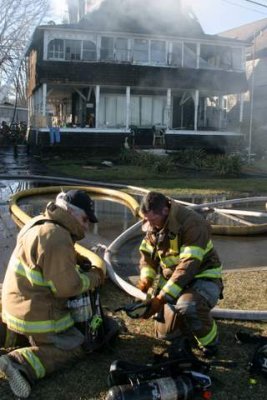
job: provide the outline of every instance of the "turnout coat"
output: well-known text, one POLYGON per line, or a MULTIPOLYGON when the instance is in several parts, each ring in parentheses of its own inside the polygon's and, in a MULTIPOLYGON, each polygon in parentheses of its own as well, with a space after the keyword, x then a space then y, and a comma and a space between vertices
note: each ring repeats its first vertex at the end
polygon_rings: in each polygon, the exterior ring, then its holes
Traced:
POLYGON ((62 332, 73 326, 74 322, 67 307, 67 301, 69 297, 79 295, 90 288, 90 280, 86 273, 81 273, 77 264, 77 257, 74 246, 74 242, 83 238, 84 234, 82 229, 73 216, 53 203, 49 203, 44 214, 34 218, 25 225, 18 235, 16 246, 9 262, 3 284, 2 299, 2 318, 9 329, 18 333, 28 335, 54 333, 62 332))
POLYGON ((222 288, 222 267, 218 255, 214 248, 210 235, 210 226, 201 215, 171 200, 171 205, 169 214, 164 227, 159 231, 153 231, 148 221, 144 221, 144 228, 146 235, 140 246, 141 257, 140 262, 140 277, 154 280, 158 272, 160 276, 159 284, 160 292, 164 297, 167 302, 175 303, 182 293, 183 289, 188 287, 198 279, 211 280, 222 288))

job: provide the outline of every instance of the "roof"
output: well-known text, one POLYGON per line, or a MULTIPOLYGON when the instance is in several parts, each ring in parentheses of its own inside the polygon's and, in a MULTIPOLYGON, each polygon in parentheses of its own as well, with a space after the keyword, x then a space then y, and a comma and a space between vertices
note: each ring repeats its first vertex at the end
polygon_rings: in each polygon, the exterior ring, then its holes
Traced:
POLYGON ((163 2, 152 0, 103 0, 98 8, 88 13, 77 23, 69 24, 43 25, 38 27, 35 31, 31 45, 33 48, 42 39, 42 30, 48 29, 59 30, 79 30, 91 32, 100 32, 117 33, 121 34, 126 33, 140 34, 161 37, 201 39, 210 40, 217 42, 223 41, 230 44, 237 41, 228 37, 223 38, 217 35, 213 35, 205 34, 199 22, 192 12, 186 11, 180 4, 180 0, 165 0, 163 2))

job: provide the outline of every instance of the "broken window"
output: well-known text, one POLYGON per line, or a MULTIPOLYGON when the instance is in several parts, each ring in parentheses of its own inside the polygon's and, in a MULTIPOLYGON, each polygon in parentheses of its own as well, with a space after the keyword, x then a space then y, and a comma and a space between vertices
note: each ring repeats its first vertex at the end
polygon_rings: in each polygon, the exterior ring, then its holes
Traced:
POLYGON ((184 43, 184 67, 192 68, 196 68, 197 64, 197 59, 196 44, 194 43, 184 43))
POLYGON ((199 64, 200 68, 219 69, 231 70, 234 69, 240 69, 241 65, 241 52, 237 51, 241 49, 234 49, 228 46, 224 46, 210 45, 202 44, 200 48, 200 60, 199 64), (235 54, 235 57, 232 56, 235 54))
POLYGON ((48 59, 64 59, 64 41, 61 39, 54 39, 48 43, 48 59))
POLYGON ((128 39, 124 38, 117 38, 115 44, 116 60, 119 61, 128 61, 128 39))
POLYGON ((67 39, 69 40, 65 40, 65 59, 68 60, 80 60, 81 58, 81 41, 79 40, 71 40, 67 39))
POLYGON ((148 63, 148 40, 142 39, 134 39, 133 59, 134 62, 139 62, 148 63))
POLYGON ((180 42, 174 42, 172 43, 171 44, 171 50, 169 54, 168 60, 168 64, 174 66, 181 66, 182 64, 182 43, 180 42))
POLYGON ((102 37, 101 40, 101 50, 100 52, 102 61, 106 61, 113 60, 114 58, 114 38, 110 37, 102 37))
POLYGON ((152 63, 161 64, 166 64, 166 43, 165 41, 153 40, 151 42, 151 61, 152 63))
POLYGON ((96 44, 91 41, 83 41, 83 54, 82 59, 86 61, 96 61, 96 44))

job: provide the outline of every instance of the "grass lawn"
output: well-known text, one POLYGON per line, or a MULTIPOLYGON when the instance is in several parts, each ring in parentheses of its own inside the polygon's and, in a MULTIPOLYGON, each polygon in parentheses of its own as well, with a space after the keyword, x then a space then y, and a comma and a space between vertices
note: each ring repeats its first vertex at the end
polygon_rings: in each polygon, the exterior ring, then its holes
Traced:
POLYGON ((210 171, 198 171, 193 169, 177 167, 174 171, 162 172, 155 172, 142 166, 122 165, 115 159, 111 167, 103 166, 102 162, 108 158, 98 157, 87 158, 82 155, 80 159, 74 158, 67 159, 63 158, 46 158, 44 162, 48 171, 47 174, 61 176, 65 176, 108 183, 116 183, 135 186, 153 190, 161 191, 169 195, 175 196, 193 194, 211 195, 224 193, 234 197, 236 193, 242 193, 245 195, 258 195, 267 193, 267 165, 265 172, 262 168, 262 164, 260 171, 256 164, 253 168, 244 168, 244 173, 238 178, 228 178, 216 176, 210 171), (256 173, 266 172, 266 177, 261 177, 256 173), (254 171, 255 175, 247 174, 254 171))
MULTIPOLYGON (((39 382, 34 388, 30 398, 36 400, 105 400, 108 388, 107 377, 111 362, 117 359, 125 359, 129 361, 148 362, 152 360, 153 353, 158 353, 166 348, 166 344, 154 338, 153 321, 131 320, 121 311, 117 316, 124 324, 126 328, 111 347, 100 352, 92 354, 84 360, 69 368, 39 382)), ((102 167, 101 160, 87 159, 78 160, 53 158, 44 160, 48 170, 47 175, 66 176, 111 183, 120 183, 158 190, 177 196, 187 194, 212 194, 225 193, 229 194, 242 193, 246 195, 258 195, 267 193, 267 178, 243 177, 239 179, 224 179, 212 176, 207 176, 197 171, 187 171, 177 170, 174 174, 152 173, 147 169, 114 163, 113 167, 102 167)), ((267 391, 267 379, 262 377, 257 377, 257 382, 253 385, 249 384, 248 362, 252 356, 255 348, 254 344, 238 344, 235 339, 236 332, 240 329, 244 329, 250 332, 259 332, 267 337, 267 321, 263 322, 230 320, 218 320, 221 344, 218 359, 237 361, 237 367, 229 369, 224 367, 212 367, 210 374, 213 383, 212 388, 214 400, 265 400, 267 391)), ((224 299, 220 302, 219 307, 234 309, 244 309, 267 310, 267 280, 266 271, 258 272, 247 272, 225 273, 224 281, 225 285, 224 299)), ((102 289, 102 303, 106 309, 113 310, 122 305, 132 301, 129 296, 116 287, 108 280, 102 289)), ((5 381, 0 379, 1 400, 8 400, 13 398, 5 381)), ((196 355, 200 356, 199 352, 195 350, 196 355)))

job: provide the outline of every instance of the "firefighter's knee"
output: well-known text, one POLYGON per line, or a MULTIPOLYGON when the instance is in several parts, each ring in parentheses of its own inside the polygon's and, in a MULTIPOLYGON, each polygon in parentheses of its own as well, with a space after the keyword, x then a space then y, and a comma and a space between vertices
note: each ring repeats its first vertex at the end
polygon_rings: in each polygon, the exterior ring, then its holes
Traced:
POLYGON ((187 317, 191 315, 196 315, 197 311, 196 304, 196 302, 192 301, 188 301, 178 300, 177 304, 175 306, 176 312, 179 312, 182 316, 187 317))
POLYGON ((185 301, 182 300, 178 301, 175 307, 176 311, 182 315, 184 319, 189 325, 192 330, 197 330, 201 329, 202 325, 202 323, 200 319, 199 318, 197 310, 197 305, 195 301, 185 301))

